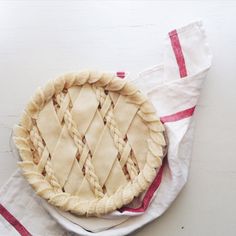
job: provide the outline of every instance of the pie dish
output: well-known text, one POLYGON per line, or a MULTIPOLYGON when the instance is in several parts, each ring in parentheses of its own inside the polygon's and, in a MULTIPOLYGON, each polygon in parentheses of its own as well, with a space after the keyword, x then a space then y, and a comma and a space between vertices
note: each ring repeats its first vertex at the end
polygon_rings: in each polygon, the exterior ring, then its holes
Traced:
POLYGON ((148 99, 131 83, 121 79, 110 73, 101 73, 89 71, 67 74, 49 82, 45 87, 38 89, 33 97, 26 107, 19 124, 15 126, 13 139, 18 149, 21 159, 19 163, 24 175, 37 194, 53 205, 65 211, 69 211, 77 215, 96 216, 109 213, 129 203, 147 189, 155 177, 158 170, 162 164, 163 152, 166 146, 165 129, 157 115, 155 109, 148 99))

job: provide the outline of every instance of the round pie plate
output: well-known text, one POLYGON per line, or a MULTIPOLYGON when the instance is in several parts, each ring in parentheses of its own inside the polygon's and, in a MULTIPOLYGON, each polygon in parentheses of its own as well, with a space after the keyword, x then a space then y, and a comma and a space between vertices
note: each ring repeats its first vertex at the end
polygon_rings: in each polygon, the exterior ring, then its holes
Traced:
POLYGON ((164 133, 164 127, 156 114, 156 110, 147 98, 134 85, 111 74, 88 71, 77 73, 69 73, 49 82, 43 87, 38 89, 26 107, 24 111, 19 124, 15 126, 13 138, 21 158, 19 165, 22 169, 24 175, 38 195, 60 210, 82 216, 99 216, 108 214, 128 204, 146 190, 155 178, 157 169, 162 165, 163 151, 166 145, 164 133))

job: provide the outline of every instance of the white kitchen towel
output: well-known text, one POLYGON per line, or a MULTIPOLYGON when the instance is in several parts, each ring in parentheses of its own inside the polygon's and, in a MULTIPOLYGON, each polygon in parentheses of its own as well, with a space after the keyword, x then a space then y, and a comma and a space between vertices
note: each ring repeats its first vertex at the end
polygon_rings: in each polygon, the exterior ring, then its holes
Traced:
POLYGON ((34 192, 18 171, 13 175, 5 186, 0 190, 0 224, 0 232, 9 235, 17 235, 20 231, 20 235, 70 235, 74 232, 80 235, 125 235, 137 229, 161 215, 170 205, 174 200, 186 182, 188 176, 193 138, 193 115, 200 93, 201 86, 206 76, 211 64, 211 54, 208 48, 204 31, 201 22, 198 21, 172 31, 168 35, 165 40, 165 47, 163 53, 163 63, 141 73, 136 78, 131 74, 124 79, 133 81, 149 98, 157 110, 158 114, 165 125, 169 141, 168 154, 164 161, 163 167, 158 171, 155 179, 147 191, 140 198, 135 199, 134 203, 99 219, 95 218, 75 217, 69 213, 64 213, 35 196, 34 192))

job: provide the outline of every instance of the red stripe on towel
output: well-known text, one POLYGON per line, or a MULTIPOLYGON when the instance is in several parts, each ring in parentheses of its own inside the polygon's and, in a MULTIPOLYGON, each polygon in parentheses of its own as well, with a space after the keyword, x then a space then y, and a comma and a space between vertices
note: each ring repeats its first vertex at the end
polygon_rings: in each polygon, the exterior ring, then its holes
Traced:
POLYGON ((176 59, 179 69, 180 77, 182 78, 187 76, 187 71, 185 63, 185 61, 182 50, 178 35, 177 30, 172 30, 174 31, 169 32, 169 36, 171 41, 171 43, 176 59))
POLYGON ((195 108, 195 105, 194 107, 178 112, 174 114, 161 117, 160 120, 164 123, 169 122, 173 122, 178 121, 185 118, 192 116, 194 112, 195 108))
POLYGON ((119 71, 121 72, 116 72, 117 77, 122 78, 122 79, 125 78, 125 72, 123 72, 119 71))
POLYGON ((32 236, 28 231, 14 216, 1 204, 0 205, 0 215, 2 215, 5 219, 7 221, 18 231, 21 236, 32 236))
MULTIPOLYGON (((164 161, 163 163, 156 176, 154 180, 146 192, 141 205, 139 208, 136 208, 124 207, 120 209, 122 213, 123 212, 125 211, 134 212, 144 212, 147 208, 148 207, 151 200, 156 190, 159 186, 161 182, 164 165, 164 161)), ((166 159, 163 160, 165 161, 166 159)))

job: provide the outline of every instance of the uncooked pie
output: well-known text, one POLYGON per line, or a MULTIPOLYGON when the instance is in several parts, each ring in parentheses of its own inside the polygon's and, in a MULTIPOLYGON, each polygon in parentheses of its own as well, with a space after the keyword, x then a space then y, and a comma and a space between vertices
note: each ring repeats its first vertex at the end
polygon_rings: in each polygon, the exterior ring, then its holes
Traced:
POLYGON ((69 211, 78 215, 97 216, 111 212, 129 203, 147 189, 155 177, 158 170, 162 163, 163 151, 166 144, 164 133, 164 127, 157 116, 154 108, 147 98, 134 85, 111 74, 85 71, 77 74, 67 74, 49 82, 45 87, 38 89, 26 108, 19 124, 14 128, 14 140, 22 160, 19 164, 25 176, 38 195, 47 200, 51 204, 56 206, 65 211, 69 211))

